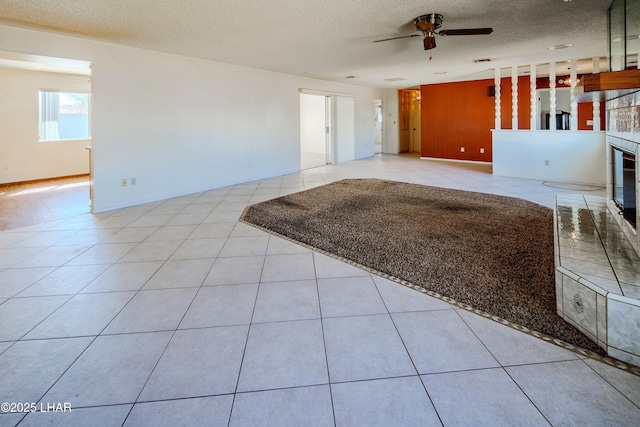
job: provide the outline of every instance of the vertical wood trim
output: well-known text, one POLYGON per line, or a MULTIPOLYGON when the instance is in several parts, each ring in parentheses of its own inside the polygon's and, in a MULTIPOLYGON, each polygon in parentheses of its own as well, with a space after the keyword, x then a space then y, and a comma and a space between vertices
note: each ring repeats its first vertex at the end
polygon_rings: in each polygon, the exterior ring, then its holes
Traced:
POLYGON ((501 69, 496 67, 495 72, 494 80, 495 94, 495 129, 501 129, 501 102, 500 98, 501 92, 501 69))
POLYGON ((549 64, 549 73, 550 101, 550 111, 549 130, 556 130, 556 69, 556 65, 554 61, 549 64))

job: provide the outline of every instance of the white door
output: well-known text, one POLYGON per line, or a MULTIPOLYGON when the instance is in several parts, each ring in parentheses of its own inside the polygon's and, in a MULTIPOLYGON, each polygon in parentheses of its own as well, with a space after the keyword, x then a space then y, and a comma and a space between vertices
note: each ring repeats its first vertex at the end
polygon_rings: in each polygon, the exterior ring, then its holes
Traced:
POLYGON ((346 96, 339 96, 333 95, 331 100, 330 108, 331 114, 330 114, 332 126, 331 146, 332 154, 332 163, 338 163, 353 160, 355 159, 355 98, 346 96))

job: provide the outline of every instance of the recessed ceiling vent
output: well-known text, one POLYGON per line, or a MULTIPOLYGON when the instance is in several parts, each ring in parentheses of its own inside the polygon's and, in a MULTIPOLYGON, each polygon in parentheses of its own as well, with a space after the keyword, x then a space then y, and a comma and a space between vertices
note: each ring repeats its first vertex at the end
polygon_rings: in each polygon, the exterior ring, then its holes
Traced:
POLYGON ((569 48, 573 46, 572 44, 561 44, 553 46, 552 46, 547 49, 549 50, 557 50, 569 48))
POLYGON ((384 79, 385 81, 392 82, 403 81, 407 79, 400 77, 396 77, 394 78, 388 78, 384 79))
POLYGON ((484 58, 482 59, 476 59, 472 61, 475 63, 480 63, 487 62, 491 62, 491 59, 489 58, 484 58))

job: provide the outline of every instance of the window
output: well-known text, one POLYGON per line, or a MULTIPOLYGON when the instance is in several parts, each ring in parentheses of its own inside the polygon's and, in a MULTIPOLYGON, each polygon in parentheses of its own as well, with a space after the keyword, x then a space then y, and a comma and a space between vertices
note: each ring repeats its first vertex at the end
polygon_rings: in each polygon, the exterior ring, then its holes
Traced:
POLYGON ((89 118, 90 93, 74 93, 40 90, 39 95, 39 141, 53 141, 83 139, 90 139, 89 118))

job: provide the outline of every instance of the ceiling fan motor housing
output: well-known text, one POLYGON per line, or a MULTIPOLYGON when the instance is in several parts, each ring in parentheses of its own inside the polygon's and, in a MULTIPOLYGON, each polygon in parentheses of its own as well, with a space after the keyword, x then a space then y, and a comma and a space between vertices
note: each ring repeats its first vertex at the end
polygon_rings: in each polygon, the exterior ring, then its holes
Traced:
POLYGON ((434 13, 428 14, 419 16, 414 19, 414 23, 417 30, 422 31, 433 31, 441 27, 442 23, 443 15, 434 13))

